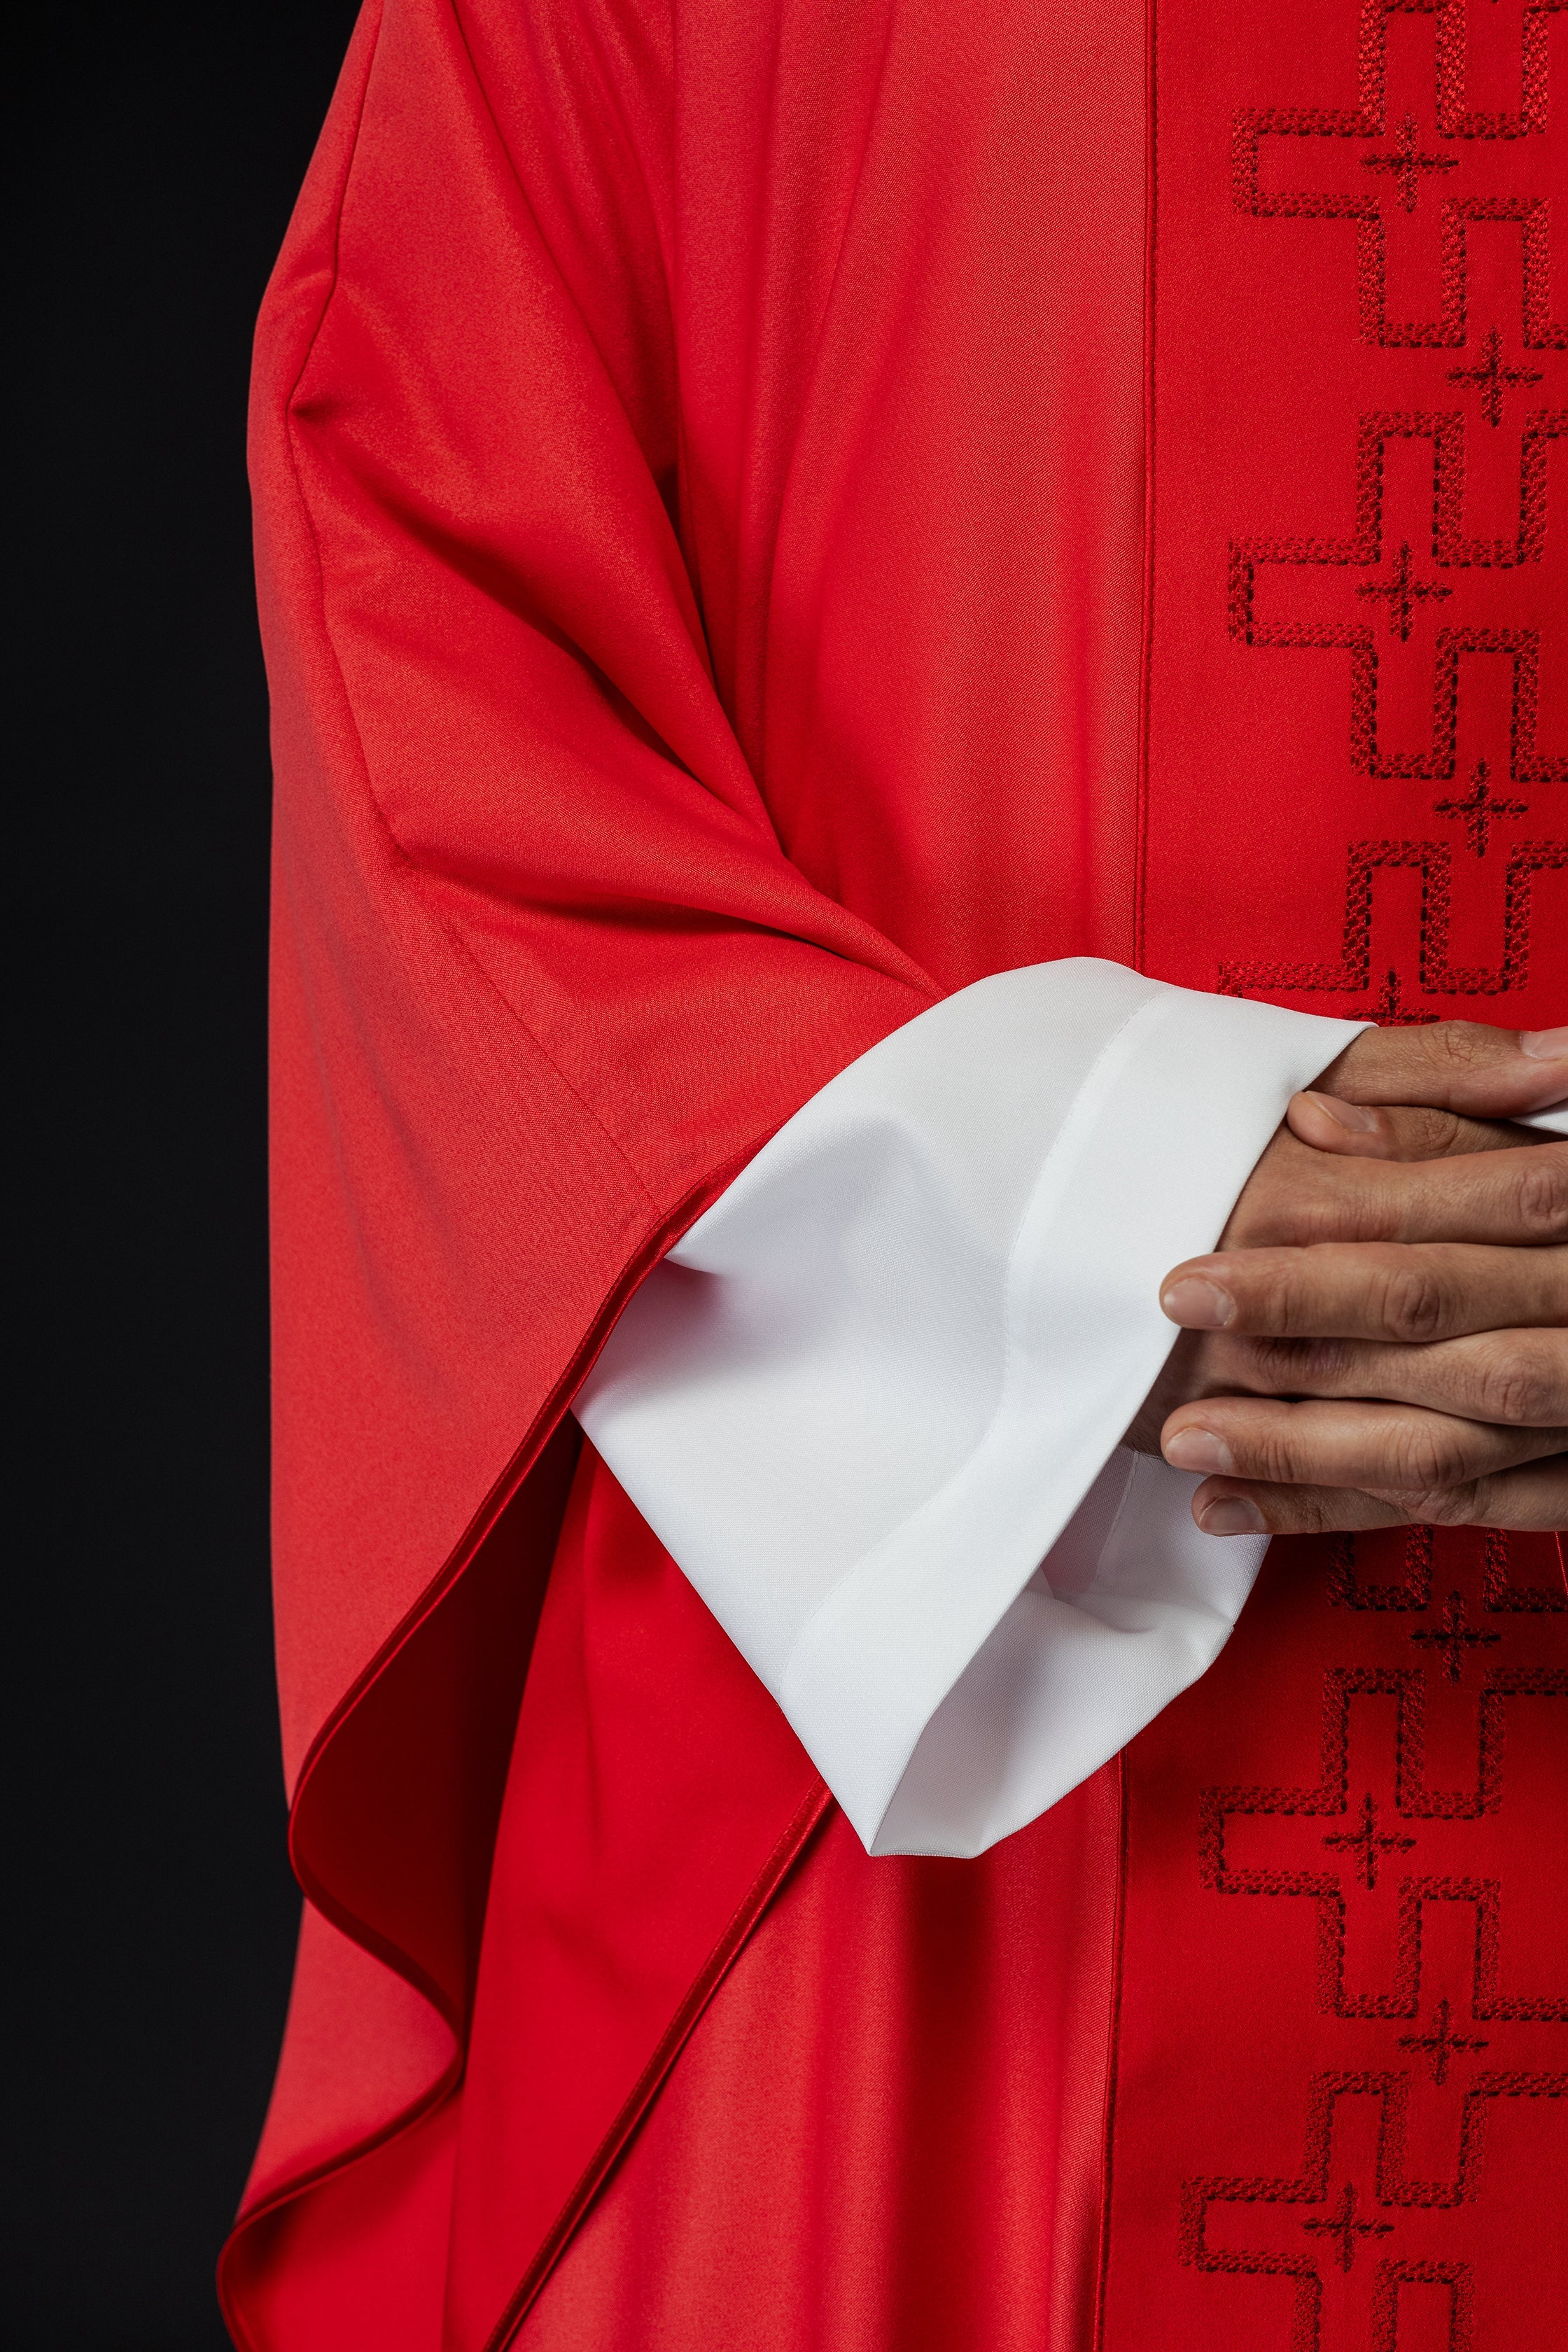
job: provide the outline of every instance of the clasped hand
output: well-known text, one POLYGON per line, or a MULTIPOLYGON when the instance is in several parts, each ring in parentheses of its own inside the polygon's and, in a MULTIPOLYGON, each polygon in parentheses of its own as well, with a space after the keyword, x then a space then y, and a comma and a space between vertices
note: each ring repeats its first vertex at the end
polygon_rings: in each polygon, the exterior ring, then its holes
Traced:
POLYGON ((1510 1119, 1568 1096, 1568 1030, 1533 1036, 1458 1023, 1363 1033, 1290 1110, 1247 1185, 1215 1252, 1174 1267, 1162 1286, 1162 1307, 1184 1334, 1128 1439, 1183 1469, 1209 1474, 1194 1497, 1194 1516, 1207 1533, 1309 1532, 1423 1523, 1537 1529, 1568 1527, 1568 1143, 1534 1139, 1510 1119))

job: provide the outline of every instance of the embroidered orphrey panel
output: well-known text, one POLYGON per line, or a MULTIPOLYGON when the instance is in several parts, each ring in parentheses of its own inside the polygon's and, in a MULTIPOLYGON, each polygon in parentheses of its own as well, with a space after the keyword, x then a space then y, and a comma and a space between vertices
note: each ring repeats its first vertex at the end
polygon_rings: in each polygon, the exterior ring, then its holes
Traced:
MULTIPOLYGON (((1562 218, 1568 194, 1563 96, 1568 13, 1544 0, 1161 0, 1155 43, 1153 462, 1146 967, 1165 978, 1383 1022, 1562 1020, 1568 990, 1568 386, 1562 218)), ((1568 1595, 1555 1538, 1425 1528, 1273 1547, 1255 1599, 1220 1664, 1128 1750, 1126 1881, 1102 2346, 1269 2352, 1543 2352, 1568 2326, 1568 1595)))

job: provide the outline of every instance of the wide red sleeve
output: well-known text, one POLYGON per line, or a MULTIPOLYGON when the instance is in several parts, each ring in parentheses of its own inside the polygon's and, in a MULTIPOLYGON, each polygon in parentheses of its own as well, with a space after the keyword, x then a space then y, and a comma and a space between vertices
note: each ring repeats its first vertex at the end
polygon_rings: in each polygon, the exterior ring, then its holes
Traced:
POLYGON ((933 984, 884 936, 814 887, 783 853, 717 688, 689 559, 668 280, 671 68, 659 20, 631 9, 392 0, 366 11, 264 311, 258 352, 251 451, 277 773, 274 985, 278 1608, 280 1672, 298 1866, 319 1911, 361 1954, 313 1927, 286 2063, 256 2194, 390 2125, 435 2083, 445 2045, 366 1952, 460 2025, 495 1803, 570 1446, 560 1423, 576 1384, 637 1279, 773 1129, 835 1072, 932 999, 933 984), (388 2008, 381 2086, 335 2066, 332 2019, 388 2008))

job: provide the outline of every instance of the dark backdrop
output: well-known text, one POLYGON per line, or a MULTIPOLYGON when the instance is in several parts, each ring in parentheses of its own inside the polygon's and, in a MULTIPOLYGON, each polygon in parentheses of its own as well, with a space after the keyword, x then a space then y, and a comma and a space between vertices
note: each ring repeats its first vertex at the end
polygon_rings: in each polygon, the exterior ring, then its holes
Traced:
POLYGON ((25 1444, 12 1474, 8 1713, 20 1756, 6 1792, 12 1947, 26 1956, 26 1992, 13 1989, 6 2093, 19 2149, 6 2201, 17 2239, 0 2273, 0 2335, 20 2352, 206 2352, 225 2345, 211 2274, 261 2117, 282 2017, 298 1908, 284 1854, 267 1598, 263 1043, 268 779, 264 689, 251 596, 242 430, 250 326, 353 23, 347 0, 48 3, 36 8, 9 139, 14 418, 5 562, 12 594, 6 904, 23 954, 12 1025, 26 1118, 9 1155, 29 1181, 17 1251, 25 1444))

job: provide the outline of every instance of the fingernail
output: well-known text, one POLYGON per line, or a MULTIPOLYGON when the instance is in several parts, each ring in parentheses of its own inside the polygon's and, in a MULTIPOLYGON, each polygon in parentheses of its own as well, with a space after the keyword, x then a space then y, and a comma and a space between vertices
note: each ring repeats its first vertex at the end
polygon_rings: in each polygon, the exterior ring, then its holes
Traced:
POLYGON ((1161 1293, 1162 1308, 1169 1319, 1187 1328, 1206 1329, 1224 1328, 1232 1319, 1235 1309, 1231 1296, 1215 1284, 1198 1277, 1185 1277, 1166 1286, 1161 1293))
POLYGON ((1522 1034, 1520 1041, 1521 1053, 1531 1057, 1544 1059, 1568 1059, 1568 1026, 1560 1026, 1537 1032, 1522 1034))
POLYGON ((1205 1473, 1233 1473, 1235 1463, 1229 1448, 1219 1435, 1209 1430, 1196 1425, 1185 1427, 1164 1443, 1163 1451, 1166 1462, 1178 1469, 1205 1473))
POLYGON ((1217 1498, 1204 1507, 1199 1516, 1199 1524, 1205 1533, 1214 1537, 1265 1532, 1266 1524, 1259 1509, 1250 1499, 1241 1496, 1226 1496, 1217 1498))
POLYGON ((1376 1111, 1326 1095, 1307 1089, 1307 1097, 1342 1128, 1353 1132, 1376 1131, 1379 1122, 1376 1111))

